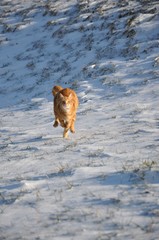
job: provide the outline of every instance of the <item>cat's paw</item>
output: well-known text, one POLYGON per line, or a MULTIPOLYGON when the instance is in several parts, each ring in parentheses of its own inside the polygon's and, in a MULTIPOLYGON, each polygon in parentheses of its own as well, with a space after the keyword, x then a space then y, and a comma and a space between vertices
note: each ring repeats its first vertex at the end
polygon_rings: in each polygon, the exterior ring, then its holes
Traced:
POLYGON ((61 121, 60 122, 61 127, 66 128, 66 125, 63 120, 61 121))
POLYGON ((58 122, 56 120, 53 125, 53 127, 57 127, 58 126, 58 122))
POLYGON ((68 139, 69 139, 68 133, 64 133, 63 136, 63 138, 68 139))
POLYGON ((70 128, 72 129, 69 130, 73 133, 75 133, 75 129, 70 128))

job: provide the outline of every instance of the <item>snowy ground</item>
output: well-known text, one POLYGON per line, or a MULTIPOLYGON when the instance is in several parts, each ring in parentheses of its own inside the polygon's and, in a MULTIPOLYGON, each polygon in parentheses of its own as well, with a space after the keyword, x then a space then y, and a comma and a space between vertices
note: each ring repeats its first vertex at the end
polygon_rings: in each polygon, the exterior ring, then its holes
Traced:
POLYGON ((154 0, 113 0, 89 0, 50 1, 34 0, 1 0, 0 5, 0 155, 0 240, 34 240, 55 240, 126 240, 131 239, 157 240, 159 235, 159 106, 159 2, 154 0), (77 92, 80 102, 77 117, 75 134, 70 134, 70 140, 62 139, 62 128, 53 129, 52 100, 51 90, 53 85, 58 85, 65 87, 71 87, 77 92))

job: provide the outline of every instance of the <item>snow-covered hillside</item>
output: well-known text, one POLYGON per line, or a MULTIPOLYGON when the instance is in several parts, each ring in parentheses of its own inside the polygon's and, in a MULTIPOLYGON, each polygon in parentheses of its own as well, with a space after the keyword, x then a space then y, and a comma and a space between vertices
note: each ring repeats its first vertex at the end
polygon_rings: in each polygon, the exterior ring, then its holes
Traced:
POLYGON ((131 239, 157 240, 159 235, 159 81, 159 2, 154 0, 48 0, 0 0, 0 159, 0 240, 53 240, 126 240, 131 239), (78 109, 75 134, 69 134, 70 140, 62 139, 62 128, 53 128, 53 107, 51 90, 54 85, 73 88, 79 97, 80 105, 78 109))

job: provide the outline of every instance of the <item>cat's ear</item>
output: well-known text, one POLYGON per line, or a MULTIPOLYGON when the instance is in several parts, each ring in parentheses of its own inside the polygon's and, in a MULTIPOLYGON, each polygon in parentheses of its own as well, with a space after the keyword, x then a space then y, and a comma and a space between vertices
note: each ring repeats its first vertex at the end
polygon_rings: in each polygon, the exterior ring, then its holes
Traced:
POLYGON ((72 98, 73 96, 73 94, 71 92, 69 95, 69 98, 72 98))
POLYGON ((60 92, 59 94, 60 98, 64 98, 64 97, 60 92))

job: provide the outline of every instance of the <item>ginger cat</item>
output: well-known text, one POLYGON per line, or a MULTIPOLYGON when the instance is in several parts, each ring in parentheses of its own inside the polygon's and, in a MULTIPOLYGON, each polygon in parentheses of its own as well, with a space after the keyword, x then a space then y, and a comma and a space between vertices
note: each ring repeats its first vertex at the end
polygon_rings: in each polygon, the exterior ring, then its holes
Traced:
POLYGON ((53 125, 55 127, 57 127, 59 124, 64 128, 63 137, 66 138, 68 137, 68 133, 69 129, 73 134, 75 131, 74 125, 76 118, 76 112, 78 107, 79 101, 78 103, 78 98, 75 92, 72 90, 68 88, 63 88, 59 86, 54 86, 52 90, 52 93, 54 97, 54 109, 55 121, 53 125))

